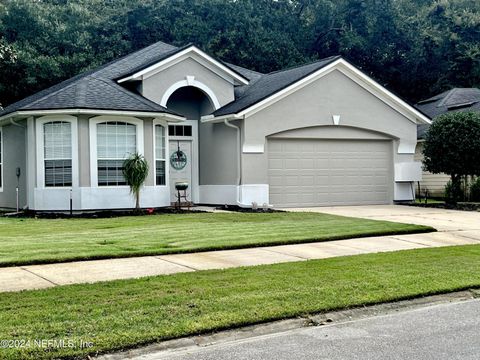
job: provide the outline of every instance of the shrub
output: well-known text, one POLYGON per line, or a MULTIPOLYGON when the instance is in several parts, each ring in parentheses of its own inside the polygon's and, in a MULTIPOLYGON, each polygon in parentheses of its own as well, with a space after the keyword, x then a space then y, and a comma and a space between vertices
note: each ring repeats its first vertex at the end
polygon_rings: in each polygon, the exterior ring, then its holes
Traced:
POLYGON ((464 193, 461 181, 452 182, 450 179, 446 185, 444 190, 445 202, 448 204, 454 204, 458 201, 463 200, 464 196, 464 193))
POLYGON ((453 204, 463 198, 462 185, 462 179, 467 175, 480 175, 480 161, 478 161, 480 154, 480 113, 476 112, 455 112, 442 115, 437 118, 430 127, 426 135, 423 151, 424 158, 423 162, 425 170, 435 174, 445 173, 451 176, 451 184, 446 186, 446 200, 453 204))
POLYGON ((140 208, 140 190, 144 183, 148 175, 149 168, 148 164, 143 155, 135 153, 128 158, 124 161, 123 168, 123 174, 130 188, 130 190, 135 199, 136 204, 134 208, 138 211, 140 208))
POLYGON ((470 200, 476 202, 480 202, 480 177, 477 178, 477 179, 470 184, 470 200))

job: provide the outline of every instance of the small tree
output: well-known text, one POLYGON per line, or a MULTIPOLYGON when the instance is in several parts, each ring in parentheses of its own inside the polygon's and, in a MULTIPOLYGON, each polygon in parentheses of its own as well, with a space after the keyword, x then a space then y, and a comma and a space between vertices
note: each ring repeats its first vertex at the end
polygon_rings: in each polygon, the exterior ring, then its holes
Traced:
MULTIPOLYGON (((445 173, 451 176, 451 189, 460 189, 462 178, 467 175, 480 175, 480 113, 476 112, 454 112, 445 114, 440 116, 434 121, 426 135, 423 151, 424 158, 423 162, 425 170, 435 174, 445 173)), ((456 203, 462 195, 457 191, 451 191, 451 198, 446 200, 452 203, 456 203)))
POLYGON ((135 198, 136 203, 135 208, 138 211, 140 208, 140 190, 144 183, 148 174, 149 168, 148 164, 143 155, 135 153, 128 158, 124 161, 123 166, 123 174, 130 188, 131 193, 135 198))

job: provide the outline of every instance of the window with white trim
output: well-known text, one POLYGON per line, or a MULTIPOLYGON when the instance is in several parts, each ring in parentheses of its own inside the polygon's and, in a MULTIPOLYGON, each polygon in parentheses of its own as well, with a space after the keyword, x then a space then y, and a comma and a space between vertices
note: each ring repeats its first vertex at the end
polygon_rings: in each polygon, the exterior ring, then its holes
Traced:
POLYGON ((3 185, 3 134, 1 126, 0 128, 0 189, 2 189, 3 185))
POLYGON ((156 185, 166 185, 166 148, 165 131, 165 127, 161 125, 155 125, 155 177, 156 185))
POLYGON ((114 121, 110 121, 97 124, 97 160, 98 186, 115 186, 128 185, 123 175, 123 163, 127 157, 136 152, 137 145, 136 130, 136 125, 124 122, 114 121))
POLYGON ((44 148, 44 165, 45 187, 68 187, 72 186, 72 134, 71 123, 66 121, 52 121, 43 124, 44 148))
POLYGON ((191 137, 192 135, 192 126, 190 125, 169 125, 168 129, 169 131, 169 136, 184 136, 191 137))

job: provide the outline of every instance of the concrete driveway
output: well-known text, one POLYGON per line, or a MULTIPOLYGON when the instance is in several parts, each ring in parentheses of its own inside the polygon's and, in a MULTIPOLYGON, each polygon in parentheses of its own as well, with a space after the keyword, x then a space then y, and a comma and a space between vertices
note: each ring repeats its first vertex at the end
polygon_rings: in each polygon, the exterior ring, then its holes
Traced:
POLYGON ((476 240, 480 240, 480 212, 468 211, 461 211, 418 207, 399 205, 370 205, 368 206, 350 206, 328 207, 304 208, 284 209, 288 211, 303 212, 318 212, 344 216, 355 217, 369 219, 382 220, 423 225, 434 227, 439 233, 424 234, 428 237, 439 238, 445 238, 449 237, 456 238, 468 238, 476 240))

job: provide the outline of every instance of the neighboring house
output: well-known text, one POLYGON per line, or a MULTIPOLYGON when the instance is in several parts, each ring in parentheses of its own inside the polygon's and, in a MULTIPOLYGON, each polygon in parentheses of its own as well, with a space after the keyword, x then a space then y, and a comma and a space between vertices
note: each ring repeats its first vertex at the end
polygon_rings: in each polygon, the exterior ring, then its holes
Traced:
MULTIPOLYGON (((455 88, 444 92, 433 97, 419 102, 416 107, 431 118, 450 112, 467 111, 480 111, 480 89, 476 88, 455 88)), ((417 188, 417 192, 420 196, 424 196, 426 189, 432 197, 443 197, 446 184, 450 181, 450 176, 445 174, 432 174, 423 170, 422 180, 417 188)), ((418 141, 415 154, 415 161, 423 161, 423 156, 422 152, 424 139, 429 127, 427 123, 418 126, 417 137, 418 135, 418 141)))
POLYGON ((74 210, 129 208, 135 204, 122 175, 122 163, 129 153, 143 153, 151 168, 141 195, 141 207, 163 207, 175 200, 174 182, 184 179, 190 183, 189 196, 194 203, 248 206, 269 204, 279 207, 362 204, 384 204, 413 199, 414 185, 421 173, 420 165, 414 161, 417 124, 429 124, 429 118, 390 92, 340 57, 332 57, 302 66, 268 74, 262 74, 219 61, 192 45, 179 48, 159 42, 92 71, 79 75, 9 106, 0 113, 2 147, 0 207, 15 208, 15 187, 19 187, 20 206, 36 210, 68 210, 71 196, 74 210))

